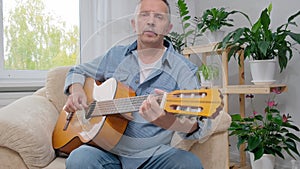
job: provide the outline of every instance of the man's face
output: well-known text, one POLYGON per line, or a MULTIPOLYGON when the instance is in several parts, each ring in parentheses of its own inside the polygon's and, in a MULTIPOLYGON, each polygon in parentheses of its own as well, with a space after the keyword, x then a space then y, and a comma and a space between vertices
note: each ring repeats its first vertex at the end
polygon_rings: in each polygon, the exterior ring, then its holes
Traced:
POLYGON ((140 4, 138 8, 135 20, 132 23, 134 27, 136 32, 143 43, 155 43, 162 42, 163 40, 164 35, 168 34, 172 27, 169 20, 168 12, 168 8, 166 4, 162 1, 160 0, 143 0, 140 4))

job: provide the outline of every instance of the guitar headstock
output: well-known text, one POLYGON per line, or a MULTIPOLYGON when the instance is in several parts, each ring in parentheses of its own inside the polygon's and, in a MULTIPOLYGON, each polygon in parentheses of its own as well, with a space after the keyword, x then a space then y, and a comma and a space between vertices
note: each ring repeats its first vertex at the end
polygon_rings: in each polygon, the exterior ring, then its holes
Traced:
POLYGON ((163 107, 167 112, 172 113, 190 115, 198 116, 211 117, 217 114, 222 110, 224 105, 223 102, 223 98, 221 93, 218 89, 214 88, 209 88, 209 89, 187 90, 176 90, 167 94, 164 99, 164 103, 163 107))

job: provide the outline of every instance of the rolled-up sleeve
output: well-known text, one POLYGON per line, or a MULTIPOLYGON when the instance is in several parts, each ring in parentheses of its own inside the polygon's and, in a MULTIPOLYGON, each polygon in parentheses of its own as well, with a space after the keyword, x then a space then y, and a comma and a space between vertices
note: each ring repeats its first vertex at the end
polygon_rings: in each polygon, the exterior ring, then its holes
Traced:
MULTIPOLYGON (((181 116, 178 118, 184 118, 180 120, 182 120, 185 118, 191 119, 192 121, 197 122, 198 126, 198 130, 194 131, 193 133, 189 133, 177 132, 177 133, 182 139, 193 140, 199 140, 197 141, 203 140, 208 137, 213 133, 214 129, 213 120, 209 118, 204 118, 192 116, 181 116)), ((197 66, 192 65, 187 66, 190 68, 186 69, 180 69, 181 71, 178 77, 179 80, 178 80, 180 88, 184 90, 185 89, 199 89, 200 85, 196 75, 197 70, 197 66)), ((183 68, 188 68, 186 67, 185 67, 183 68)))
POLYGON ((84 85, 84 84, 86 77, 91 77, 91 78, 99 80, 102 73, 100 73, 103 68, 101 68, 102 65, 106 65, 103 63, 104 61, 105 56, 100 56, 89 62, 78 65, 75 66, 71 68, 66 77, 64 89, 64 93, 68 95, 70 94, 68 88, 69 90, 70 85, 77 83, 84 85))

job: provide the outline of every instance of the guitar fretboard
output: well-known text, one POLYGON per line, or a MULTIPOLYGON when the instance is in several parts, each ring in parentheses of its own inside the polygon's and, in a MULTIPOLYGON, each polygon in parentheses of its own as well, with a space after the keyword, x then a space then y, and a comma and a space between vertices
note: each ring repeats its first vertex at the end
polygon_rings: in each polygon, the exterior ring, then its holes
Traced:
POLYGON ((88 114, 91 114, 91 117, 98 116, 110 115, 115 114, 119 114, 131 112, 138 111, 140 106, 141 106, 143 101, 148 97, 146 96, 138 96, 134 97, 122 98, 111 100, 94 102, 91 104, 96 104, 94 105, 90 105, 95 107, 93 108, 95 109, 89 110, 93 112, 88 112, 88 114))
MULTIPOLYGON (((170 113, 180 114, 184 115, 203 116, 208 117, 215 113, 220 111, 223 107, 221 97, 219 91, 216 89, 205 89, 203 90, 176 91, 174 91, 168 94, 160 95, 155 95, 158 99, 158 103, 161 104, 162 108, 166 111, 170 113)), ((91 103, 85 117, 87 119, 91 117, 127 113, 138 111, 144 100, 148 98, 147 94, 142 96, 128 97, 109 100, 95 101, 91 103)))

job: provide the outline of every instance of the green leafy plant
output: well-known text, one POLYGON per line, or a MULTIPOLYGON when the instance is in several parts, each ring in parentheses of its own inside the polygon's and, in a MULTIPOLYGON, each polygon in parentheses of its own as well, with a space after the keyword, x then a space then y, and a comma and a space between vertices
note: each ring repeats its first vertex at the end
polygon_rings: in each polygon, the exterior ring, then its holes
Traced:
POLYGON ((250 20, 248 16, 244 13, 239 11, 234 10, 232 11, 225 11, 227 10, 223 7, 219 8, 213 8, 205 10, 200 18, 198 18, 200 21, 197 26, 202 31, 200 32, 205 32, 207 29, 211 31, 212 32, 214 32, 221 29, 221 28, 226 26, 229 27, 235 26, 233 24, 234 19, 229 18, 229 15, 236 14, 234 13, 239 13, 246 17, 249 22, 250 22, 250 20))
POLYGON ((278 58, 278 63, 280 68, 280 72, 286 68, 288 61, 292 58, 293 54, 292 47, 296 44, 300 44, 300 34, 292 32, 288 27, 289 25, 293 25, 297 27, 297 24, 293 21, 296 17, 300 15, 300 11, 288 17, 287 23, 285 23, 277 27, 275 31, 272 31, 270 27, 271 20, 270 15, 272 8, 272 3, 262 11, 259 18, 254 24, 249 27, 242 27, 235 30, 227 34, 223 39, 217 46, 218 49, 222 48, 223 49, 229 48, 228 61, 233 56, 238 58, 240 64, 240 58, 241 54, 239 50, 244 49, 244 58, 251 58, 255 60, 264 60, 278 58), (287 38, 289 37, 296 43, 294 44, 287 38))
POLYGON ((219 68, 215 65, 209 65, 203 64, 198 68, 198 72, 197 74, 199 79, 201 79, 200 76, 200 71, 201 71, 203 76, 205 80, 210 80, 219 78, 219 68))
POLYGON ((246 145, 245 151, 251 151, 254 155, 254 159, 256 160, 262 157, 263 154, 271 154, 275 156, 278 156, 284 159, 283 150, 288 154, 295 159, 294 153, 295 155, 300 156, 298 151, 296 142, 300 142, 299 137, 292 133, 290 130, 294 131, 299 132, 299 128, 291 122, 291 116, 288 114, 283 114, 282 116, 280 112, 277 108, 278 103, 275 102, 275 95, 280 93, 279 89, 274 89, 272 94, 267 101, 267 105, 262 113, 258 113, 254 108, 253 100, 254 96, 252 95, 247 95, 246 98, 251 98, 251 103, 253 110, 253 116, 241 118, 240 114, 235 114, 231 115, 232 121, 230 128, 228 129, 230 132, 229 136, 237 136, 238 140, 237 146, 240 147, 240 145, 245 143, 246 145))
POLYGON ((195 44, 197 37, 201 36, 200 32, 197 26, 196 26, 199 21, 196 19, 194 18, 193 20, 192 18, 189 13, 190 13, 186 2, 184 1, 186 0, 178 0, 176 5, 178 10, 181 28, 182 28, 182 33, 174 32, 174 31, 170 33, 166 37, 166 39, 170 40, 172 43, 176 51, 179 51, 177 52, 182 53, 183 48, 188 46, 189 45, 193 46, 195 44))

